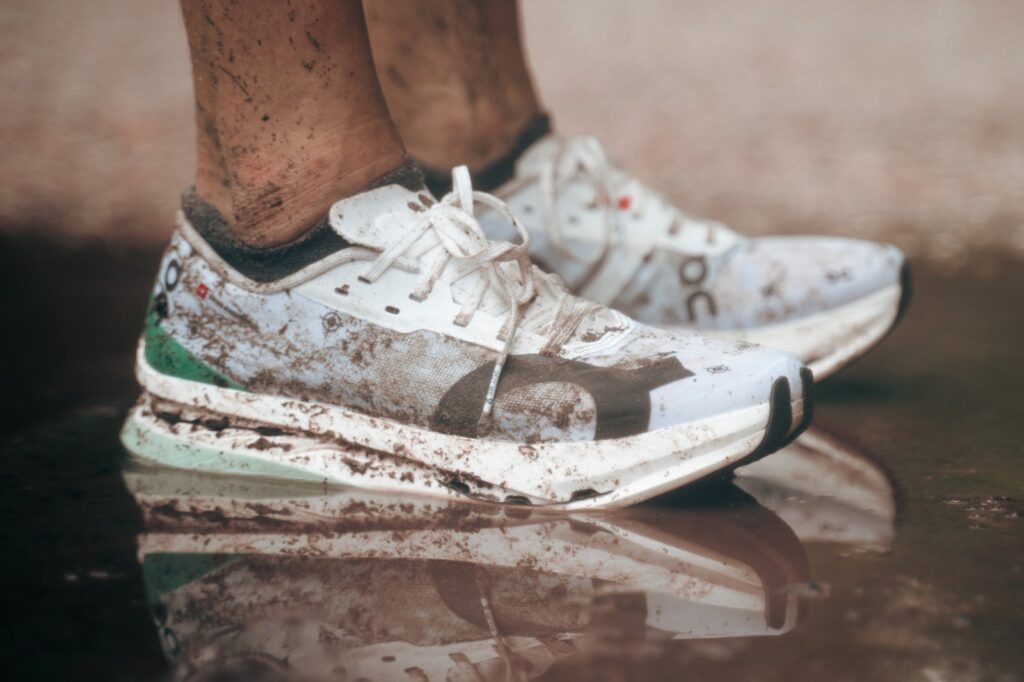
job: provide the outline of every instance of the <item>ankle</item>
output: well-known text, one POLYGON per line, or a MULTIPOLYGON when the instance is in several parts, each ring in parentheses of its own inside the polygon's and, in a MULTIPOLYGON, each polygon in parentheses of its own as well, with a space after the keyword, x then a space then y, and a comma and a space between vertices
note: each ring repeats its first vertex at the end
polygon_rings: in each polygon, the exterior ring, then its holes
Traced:
MULTIPOLYGON (((548 114, 539 111, 516 131, 511 143, 506 146, 500 156, 474 170, 472 165, 474 187, 482 191, 493 191, 506 183, 514 177, 516 164, 524 152, 535 143, 552 132, 551 118, 548 114)), ((426 160, 416 157, 422 167, 427 186, 434 194, 439 196, 448 192, 451 186, 451 167, 458 164, 443 166, 430 165, 426 160)))
POLYGON ((482 104, 472 108, 442 107, 443 111, 429 112, 417 123, 409 135, 403 138, 410 156, 429 167, 438 168, 449 168, 465 164, 475 173, 501 160, 515 145, 522 130, 538 116, 543 115, 537 107, 508 113, 486 104, 482 104))
POLYGON ((402 153, 376 157, 356 165, 348 165, 343 169, 331 169, 325 164, 312 164, 304 168, 249 181, 238 187, 238 191, 233 193, 231 209, 228 220, 232 230, 242 242, 257 248, 273 247, 295 240, 316 225, 336 201, 360 193, 375 180, 401 167, 406 161, 402 153))
POLYGON ((325 145, 319 152, 335 152, 338 156, 300 151, 294 154, 280 154, 268 164, 260 163, 259 155, 225 164, 224 173, 216 173, 218 165, 200 162, 196 183, 196 195, 218 211, 239 241, 253 248, 268 248, 291 242, 313 228, 323 217, 334 202, 363 191, 375 181, 406 164, 405 154, 397 141, 375 142, 373 135, 367 135, 362 142, 354 144, 348 141, 343 145, 325 145))
MULTIPOLYGON (((220 211, 203 198, 194 186, 182 193, 182 210, 189 224, 220 257, 234 269, 254 281, 263 283, 277 281, 335 252, 352 245, 332 229, 327 211, 307 230, 293 240, 273 246, 257 247, 242 241, 220 211)), ((408 162, 396 170, 383 175, 362 188, 359 193, 388 185, 399 185, 413 192, 420 192, 425 188, 422 170, 414 163, 408 162)))

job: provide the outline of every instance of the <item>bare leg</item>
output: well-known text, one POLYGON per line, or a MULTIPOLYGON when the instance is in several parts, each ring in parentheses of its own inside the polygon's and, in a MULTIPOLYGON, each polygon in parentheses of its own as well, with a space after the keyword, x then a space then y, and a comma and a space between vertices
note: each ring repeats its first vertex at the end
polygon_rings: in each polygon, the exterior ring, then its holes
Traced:
POLYGON ((398 2, 386 0, 364 0, 375 61, 390 110, 411 156, 438 170, 464 163, 476 172, 501 159, 515 144, 522 129, 541 113, 521 44, 516 0, 432 0, 428 2, 398 2))
POLYGON ((181 0, 191 53, 195 89, 198 132, 197 195, 220 211, 240 241, 255 247, 277 246, 299 236, 316 223, 336 200, 358 192, 374 180, 402 165, 405 160, 402 145, 377 81, 360 0, 308 0, 302 3, 273 0, 181 0))

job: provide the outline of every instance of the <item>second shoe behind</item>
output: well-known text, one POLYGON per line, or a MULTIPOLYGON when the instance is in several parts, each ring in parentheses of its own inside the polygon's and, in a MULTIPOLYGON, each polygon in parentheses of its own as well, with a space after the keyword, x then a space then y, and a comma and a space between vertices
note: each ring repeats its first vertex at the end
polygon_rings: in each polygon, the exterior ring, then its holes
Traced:
MULTIPOLYGON (((520 218, 532 237, 531 252, 538 265, 561 275, 571 290, 580 296, 615 308, 642 322, 672 329, 691 329, 796 352, 819 380, 830 376, 877 344, 895 324, 909 297, 909 274, 901 251, 889 245, 837 237, 776 237, 746 238, 716 222, 690 217, 610 162, 599 142, 592 138, 540 134, 547 126, 541 126, 532 144, 527 136, 511 178, 496 191, 520 218)), ((481 219, 490 237, 509 238, 508 225, 487 214, 481 219)))

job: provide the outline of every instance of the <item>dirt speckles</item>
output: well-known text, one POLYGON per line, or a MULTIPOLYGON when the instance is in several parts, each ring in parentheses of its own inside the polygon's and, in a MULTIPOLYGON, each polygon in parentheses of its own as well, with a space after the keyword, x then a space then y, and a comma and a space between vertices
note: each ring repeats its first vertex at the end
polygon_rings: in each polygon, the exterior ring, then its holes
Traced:
POLYGON ((385 75, 395 86, 404 91, 408 91, 410 87, 408 83, 401 75, 397 69, 392 65, 388 65, 385 69, 385 75))
POLYGON ((962 509, 975 528, 983 526, 990 527, 997 527, 1017 523, 1024 517, 1024 503, 1011 497, 996 495, 997 496, 971 497, 950 496, 942 499, 944 503, 962 509))
POLYGON ((627 328, 623 326, 607 325, 601 330, 589 329, 580 335, 581 340, 588 343, 597 341, 603 338, 608 334, 622 331, 627 328))
POLYGON ((519 445, 519 450, 520 454, 524 456, 528 461, 536 461, 538 457, 538 454, 535 447, 529 444, 519 445))
POLYGON ((848 267, 844 267, 836 270, 830 270, 826 272, 826 280, 830 283, 835 284, 847 280, 852 280, 854 277, 852 270, 848 267))
POLYGON ((233 73, 223 66, 218 66, 218 69, 223 73, 228 76, 232 83, 245 95, 246 101, 251 101, 252 99, 250 92, 240 77, 233 73))
POLYGON ((247 447, 259 451, 268 451, 275 448, 288 453, 292 448, 291 444, 285 443, 276 443, 272 442, 265 436, 257 439, 247 444, 247 447))

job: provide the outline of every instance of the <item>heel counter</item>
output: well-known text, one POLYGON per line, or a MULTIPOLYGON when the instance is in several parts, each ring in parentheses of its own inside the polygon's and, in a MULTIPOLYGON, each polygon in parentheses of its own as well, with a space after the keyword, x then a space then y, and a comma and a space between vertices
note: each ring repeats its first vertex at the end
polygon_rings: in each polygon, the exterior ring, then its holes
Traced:
POLYGON ((244 391, 241 385, 208 365, 194 355, 172 336, 171 332, 161 324, 170 315, 168 292, 178 285, 181 273, 180 261, 190 255, 184 251, 188 246, 178 231, 175 231, 162 257, 155 282, 147 306, 142 335, 145 362, 158 372, 178 378, 244 391))

